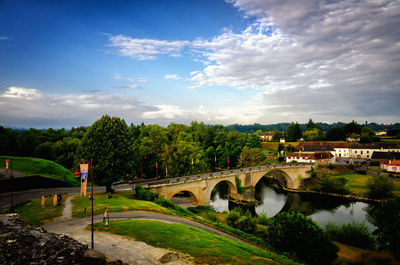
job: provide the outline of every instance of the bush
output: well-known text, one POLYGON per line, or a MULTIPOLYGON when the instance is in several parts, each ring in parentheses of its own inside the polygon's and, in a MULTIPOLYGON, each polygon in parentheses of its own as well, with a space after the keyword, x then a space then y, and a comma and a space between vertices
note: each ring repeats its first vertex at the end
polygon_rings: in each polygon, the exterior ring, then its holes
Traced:
POLYGON ((237 228, 247 233, 253 233, 256 229, 257 221, 255 220, 257 219, 247 215, 243 215, 245 216, 241 216, 238 221, 238 226, 237 228))
POLYGON ((151 201, 155 201, 159 196, 156 194, 150 191, 146 190, 142 187, 139 185, 137 186, 135 186, 135 190, 137 198, 137 199, 142 200, 151 201))
POLYGON ((256 231, 254 232, 254 236, 255 235, 260 238, 265 239, 269 238, 268 237, 268 226, 258 224, 257 226, 256 224, 256 231))
POLYGON ((355 168, 354 164, 349 164, 347 167, 352 170, 356 169, 355 168))
POLYGON ((175 211, 176 207, 176 204, 173 202, 164 198, 160 197, 158 198, 154 201, 155 203, 167 208, 174 209, 175 211))
POLYGON ((219 222, 219 221, 215 212, 213 211, 207 211, 206 214, 206 218, 212 222, 219 222))
POLYGON ((334 240, 347 244, 361 248, 366 249, 375 249, 376 244, 376 240, 365 223, 358 224, 354 223, 346 224, 340 226, 330 223, 326 226, 325 231, 330 235, 331 235, 334 240))
POLYGON ((345 194, 349 193, 349 186, 347 185, 347 181, 345 178, 341 177, 331 176, 326 176, 325 174, 319 182, 319 184, 314 187, 313 190, 324 192, 328 192, 341 194, 345 194))
POLYGON ((315 223, 309 218, 300 213, 294 213, 290 214, 284 212, 277 215, 272 219, 268 231, 268 239, 270 244, 281 251, 288 252, 294 255, 298 258, 312 264, 331 264, 336 258, 338 249, 332 242, 329 236, 315 223))
POLYGON ((375 176, 369 179, 367 183, 367 196, 374 199, 379 199, 390 198, 393 196, 392 191, 394 190, 394 186, 393 181, 389 178, 383 175, 378 175, 380 176, 375 176))
POLYGON ((236 228, 238 227, 238 223, 241 216, 241 214, 239 210, 235 210, 240 208, 235 208, 234 210, 230 211, 226 217, 226 221, 229 226, 236 228))
POLYGON ((242 187, 241 182, 241 180, 236 176, 235 175, 235 180, 237 191, 239 194, 243 194, 245 191, 246 190, 242 187))
POLYGON ((268 226, 270 222, 270 219, 268 219, 267 215, 263 210, 259 215, 258 213, 257 219, 257 223, 261 225, 268 226))

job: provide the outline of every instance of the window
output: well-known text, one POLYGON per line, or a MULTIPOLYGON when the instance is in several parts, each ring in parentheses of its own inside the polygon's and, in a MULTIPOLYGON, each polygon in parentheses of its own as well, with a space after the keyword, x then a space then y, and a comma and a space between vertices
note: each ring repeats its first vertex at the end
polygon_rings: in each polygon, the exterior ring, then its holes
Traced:
POLYGON ((357 153, 357 151, 354 152, 357 153))
POLYGON ((363 154, 363 151, 361 151, 361 154, 363 154))
POLYGON ((369 151, 367 151, 367 154, 369 154, 369 151))

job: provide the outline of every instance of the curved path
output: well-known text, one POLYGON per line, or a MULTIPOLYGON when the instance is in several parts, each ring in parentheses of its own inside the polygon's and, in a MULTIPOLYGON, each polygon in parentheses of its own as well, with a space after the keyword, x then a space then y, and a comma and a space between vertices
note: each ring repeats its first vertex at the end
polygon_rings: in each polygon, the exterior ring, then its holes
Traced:
MULTIPOLYGON (((112 259, 119 259, 129 264, 147 265, 149 264, 160 265, 160 258, 171 251, 154 247, 127 237, 101 232, 94 232, 94 243, 95 249, 100 251, 112 259)), ((91 242, 91 235, 90 231, 84 229, 91 223, 91 217, 79 218, 71 218, 72 209, 71 204, 71 199, 77 195, 72 195, 67 198, 62 216, 59 221, 43 225, 43 228, 50 232, 67 235, 86 245, 90 246, 91 242)), ((114 220, 133 219, 143 219, 174 223, 179 223, 194 227, 246 244, 248 243, 233 236, 216 229, 203 224, 180 217, 151 212, 122 212, 118 213, 110 213, 110 223, 114 220)), ((168 263, 170 265, 174 265, 193 264, 191 256, 173 251, 171 252, 179 254, 179 259, 168 263)), ((96 215, 93 222, 102 222, 103 215, 96 215)))

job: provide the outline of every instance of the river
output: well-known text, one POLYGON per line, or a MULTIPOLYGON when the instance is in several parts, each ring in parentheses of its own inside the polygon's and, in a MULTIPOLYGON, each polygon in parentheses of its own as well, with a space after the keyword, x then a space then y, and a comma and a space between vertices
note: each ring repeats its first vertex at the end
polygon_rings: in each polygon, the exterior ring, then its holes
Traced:
MULTIPOLYGON (((252 212, 258 214, 265 212, 269 218, 280 212, 300 212, 308 216, 322 226, 324 226, 330 222, 338 225, 348 223, 359 223, 364 222, 372 230, 376 229, 367 219, 367 214, 366 209, 369 204, 362 202, 353 202, 336 198, 307 194, 289 193, 282 191, 275 183, 264 177, 257 185, 255 191, 255 198, 259 201, 258 205, 246 208, 252 212)), ((214 189, 211 196, 211 204, 216 212, 228 211, 238 206, 228 200, 227 197, 229 189, 226 183, 220 182, 214 189)))

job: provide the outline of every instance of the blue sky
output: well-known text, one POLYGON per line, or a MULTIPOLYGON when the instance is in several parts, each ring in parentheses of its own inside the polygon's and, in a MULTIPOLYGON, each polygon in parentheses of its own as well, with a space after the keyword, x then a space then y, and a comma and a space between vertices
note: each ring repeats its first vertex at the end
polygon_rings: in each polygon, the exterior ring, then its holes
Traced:
POLYGON ((398 1, 387 1, 359 3, 350 1, 272 1, 267 0, 203 1, 32 1, 2 0, 0 4, 0 125, 15 127, 55 128, 88 125, 104 114, 122 117, 129 123, 155 123, 166 125, 171 122, 188 123, 193 120, 209 123, 232 124, 267 123, 314 120, 328 122, 357 120, 361 121, 398 122, 400 90, 400 37, 399 27, 400 7, 398 1))

